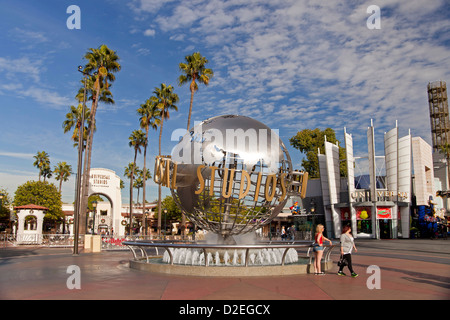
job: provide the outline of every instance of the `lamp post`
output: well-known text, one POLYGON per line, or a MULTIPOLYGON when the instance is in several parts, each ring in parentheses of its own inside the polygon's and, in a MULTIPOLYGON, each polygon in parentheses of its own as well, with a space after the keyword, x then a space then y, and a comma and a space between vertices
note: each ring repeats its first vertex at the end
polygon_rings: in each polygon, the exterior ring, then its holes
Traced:
POLYGON ((73 255, 79 255, 78 247, 79 233, 80 213, 82 209, 81 206, 81 196, 82 174, 81 170, 82 166, 82 161, 84 142, 84 117, 86 106, 86 88, 87 78, 88 74, 84 72, 82 66, 78 66, 78 71, 83 74, 84 78, 84 85, 83 102, 81 116, 81 124, 79 129, 78 144, 78 156, 77 173, 76 188, 74 218, 74 246, 73 255))
POLYGON ((144 233, 146 237, 148 234, 148 221, 149 211, 148 208, 145 212, 144 219, 145 219, 144 222, 144 233))
POLYGON ((314 198, 312 198, 310 204, 310 210, 311 214, 315 214, 316 204, 314 200, 314 198))
POLYGON ((95 232, 95 220, 96 214, 97 202, 95 199, 92 203, 93 209, 93 222, 92 233, 94 236, 95 232))
POLYGON ((167 231, 166 226, 167 210, 168 209, 164 209, 164 213, 165 217, 164 222, 164 240, 166 240, 166 235, 167 231))

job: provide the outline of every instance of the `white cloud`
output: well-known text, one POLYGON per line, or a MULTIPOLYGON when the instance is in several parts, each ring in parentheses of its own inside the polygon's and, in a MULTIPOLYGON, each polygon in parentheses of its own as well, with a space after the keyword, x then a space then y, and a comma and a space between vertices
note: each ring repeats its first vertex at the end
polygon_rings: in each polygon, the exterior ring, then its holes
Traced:
POLYGON ((16 27, 10 31, 10 35, 14 38, 14 40, 29 44, 37 44, 49 41, 48 37, 42 32, 27 30, 20 28, 16 27))
POLYGON ((28 159, 32 159, 35 154, 25 153, 20 153, 6 152, 0 151, 0 156, 11 157, 15 158, 28 159))
POLYGON ((148 29, 144 31, 144 35, 147 36, 154 37, 156 33, 157 32, 153 29, 148 29))
POLYGON ((413 135, 419 135, 429 141, 430 134, 426 86, 429 81, 450 78, 450 57, 446 33, 450 28, 450 22, 443 12, 445 1, 440 0, 432 1, 425 8, 420 0, 381 0, 376 4, 381 8, 382 30, 369 30, 365 23, 370 15, 365 12, 371 1, 358 1, 350 5, 338 2, 284 1, 244 1, 240 0, 224 1, 217 0, 209 1, 198 0, 193 2, 172 2, 169 8, 158 7, 154 21, 161 30, 176 34, 176 38, 182 41, 187 39, 203 52, 209 59, 215 72, 215 76, 208 89, 211 98, 207 101, 196 98, 196 106, 202 104, 214 113, 244 112, 249 113, 252 107, 259 108, 255 113, 262 120, 272 121, 273 115, 283 122, 283 127, 301 129, 305 127, 333 127, 338 133, 346 125, 348 132, 364 131, 372 118, 381 131, 393 127, 397 118, 400 126, 414 126, 413 135), (265 100, 273 103, 273 108, 264 111, 265 100), (283 104, 283 97, 290 101, 288 105, 283 104), (258 102, 248 102, 256 97, 258 102), (210 99, 220 101, 214 104, 210 99))
POLYGON ((27 88, 29 89, 21 90, 17 91, 20 95, 33 98, 36 101, 46 106, 56 107, 54 108, 68 107, 73 101, 66 97, 59 95, 57 92, 51 91, 47 89, 34 87, 27 88))
POLYGON ((33 61, 26 57, 15 59, 0 57, 0 72, 5 73, 8 78, 13 79, 17 79, 18 75, 27 79, 31 79, 36 82, 40 82, 40 74, 43 70, 42 63, 43 62, 39 60, 33 61))

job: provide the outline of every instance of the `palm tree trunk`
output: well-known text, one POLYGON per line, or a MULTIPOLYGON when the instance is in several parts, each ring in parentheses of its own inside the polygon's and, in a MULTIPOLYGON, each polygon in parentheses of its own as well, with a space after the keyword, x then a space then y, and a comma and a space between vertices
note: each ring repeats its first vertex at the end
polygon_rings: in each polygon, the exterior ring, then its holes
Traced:
POLYGON ((195 79, 193 79, 190 86, 191 96, 190 101, 190 105, 188 117, 187 130, 189 133, 190 127, 191 115, 193 106, 193 102, 195 87, 195 79))
MULTIPOLYGON (((161 184, 158 184, 158 225, 157 227, 158 231, 157 232, 159 237, 161 234, 161 211, 162 213, 161 206, 161 184)), ((161 144, 162 134, 164 119, 164 113, 162 113, 161 120, 160 132, 159 139, 159 154, 161 157, 161 144)))
POLYGON ((91 163, 92 150, 94 130, 95 126, 95 119, 98 102, 100 91, 99 87, 96 93, 95 98, 92 104, 91 111, 89 129, 89 134, 87 138, 86 147, 87 161, 85 161, 85 171, 83 176, 84 190, 83 190, 82 204, 80 212, 80 219, 81 223, 80 228, 80 234, 86 234, 86 212, 85 208, 87 207, 89 194, 89 183, 91 163))
POLYGON ((132 208, 133 200, 133 185, 134 175, 136 163, 137 153, 137 149, 135 149, 135 155, 134 159, 133 166, 130 179, 130 218, 129 227, 130 237, 132 234, 132 222, 133 206, 132 208))
POLYGON ((146 129, 146 136, 144 148, 144 156, 143 175, 143 200, 142 213, 142 217, 144 224, 144 234, 147 235, 147 220, 145 216, 145 206, 146 186, 146 155, 148 140, 148 131, 149 129, 147 124, 146 129))
MULTIPOLYGON (((189 133, 190 127, 191 115, 192 111, 194 94, 195 90, 195 76, 191 83, 190 88, 191 93, 190 104, 189 112, 188 117, 187 130, 189 133)), ((183 211, 182 212, 182 217, 181 226, 182 234, 182 238, 184 238, 185 229, 186 223, 186 217, 183 211)))

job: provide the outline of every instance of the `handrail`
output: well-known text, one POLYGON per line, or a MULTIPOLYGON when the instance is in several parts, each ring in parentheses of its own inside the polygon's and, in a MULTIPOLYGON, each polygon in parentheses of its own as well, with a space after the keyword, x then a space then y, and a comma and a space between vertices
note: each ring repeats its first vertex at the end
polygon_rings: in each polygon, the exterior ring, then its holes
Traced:
MULTIPOLYGON (((157 250, 159 248, 163 248, 168 252, 170 265, 174 265, 173 255, 170 248, 183 248, 202 249, 206 258, 206 249, 240 249, 245 250, 245 267, 248 267, 249 251, 251 249, 271 249, 275 248, 280 249, 285 249, 282 256, 281 263, 283 267, 288 250, 291 249, 308 248, 307 256, 310 256, 309 264, 311 264, 312 258, 309 253, 313 245, 313 241, 296 241, 289 243, 287 241, 283 241, 275 243, 246 245, 223 245, 219 244, 179 243, 174 243, 170 241, 160 241, 156 242, 153 240, 142 240, 140 241, 124 241, 122 244, 128 246, 133 253, 135 260, 139 260, 144 258, 148 261, 148 256, 146 252, 142 247, 153 247, 157 250), (141 251, 141 258, 139 259, 138 258, 133 247, 138 247, 141 251), (294 244, 297 242, 302 242, 305 244, 294 244)), ((325 262, 329 261, 331 252, 336 245, 336 243, 329 245, 322 245, 325 247, 324 258, 325 262)), ((205 257, 205 268, 209 265, 208 261, 205 257)))

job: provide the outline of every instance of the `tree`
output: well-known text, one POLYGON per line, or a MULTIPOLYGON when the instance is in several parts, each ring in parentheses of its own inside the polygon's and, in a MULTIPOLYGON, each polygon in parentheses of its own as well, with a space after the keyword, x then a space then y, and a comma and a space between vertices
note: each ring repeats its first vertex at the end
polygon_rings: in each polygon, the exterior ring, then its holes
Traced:
MULTIPOLYGON (((310 178, 317 178, 320 176, 318 159, 318 149, 320 149, 321 154, 325 154, 324 140, 325 142, 325 135, 327 142, 336 143, 337 139, 336 139, 334 130, 330 128, 323 130, 317 128, 313 130, 309 129, 305 129, 299 132, 289 140, 291 145, 306 155, 306 159, 302 159, 302 166, 309 174, 310 178)), ((345 161, 340 161, 340 173, 342 177, 347 175, 346 165, 345 161)), ((340 159, 345 159, 345 149, 339 146, 339 151, 340 159)))
MULTIPOLYGON (((178 107, 174 104, 180 101, 178 95, 173 92, 173 88, 171 85, 167 86, 166 84, 162 83, 159 88, 157 86, 153 92, 155 94, 150 99, 156 103, 157 107, 161 113, 160 125, 159 144, 159 155, 161 155, 161 142, 164 120, 170 118, 170 110, 178 111, 178 107)), ((161 229, 161 183, 158 186, 158 235, 160 235, 161 229)))
POLYGON ((167 209, 167 218, 171 220, 175 220, 180 221, 182 218, 182 214, 181 210, 175 202, 172 196, 166 196, 162 201, 162 206, 166 211, 167 209))
POLYGON ((209 61, 198 52, 196 52, 191 55, 185 56, 185 62, 179 64, 179 70, 184 73, 178 77, 178 82, 180 86, 186 83, 190 83, 189 88, 191 93, 189 113, 188 115, 187 130, 190 131, 190 124, 193 104, 193 100, 194 94, 198 89, 197 82, 201 83, 207 86, 209 83, 210 78, 212 78, 214 74, 212 69, 206 68, 205 66, 209 61))
POLYGON ((44 175, 44 181, 48 173, 50 166, 49 154, 44 151, 38 151, 36 155, 34 157, 35 161, 32 165, 39 169, 39 181, 41 180, 41 176, 44 175))
MULTIPOLYGON (((179 69, 183 74, 179 76, 178 81, 180 86, 186 83, 190 83, 189 88, 191 93, 190 102, 189 112, 188 116, 187 127, 188 133, 190 129, 191 116, 192 112, 193 104, 194 93, 198 90, 198 86, 197 82, 204 84, 206 87, 209 83, 209 80, 213 77, 214 73, 213 73, 212 69, 206 68, 205 66, 209 61, 198 52, 196 52, 191 55, 185 56, 185 62, 179 64, 179 69)), ((182 226, 184 226, 186 222, 185 216, 183 213, 182 218, 182 226)))
POLYGON ((143 131, 141 130, 134 130, 130 136, 129 139, 129 146, 133 148, 135 152, 133 165, 131 170, 132 170, 130 174, 130 236, 131 234, 132 218, 133 210, 132 206, 133 200, 133 183, 135 172, 137 173, 136 168, 136 164, 137 152, 141 153, 141 148, 144 144, 145 135, 143 131))
MULTIPOLYGON (((112 50, 103 44, 98 49, 90 48, 84 57, 87 61, 83 72, 89 75, 86 84, 87 90, 92 93, 91 97, 92 101, 90 112, 90 117, 88 123, 88 135, 87 135, 85 160, 83 176, 83 194, 81 200, 80 220, 85 221, 86 217, 86 213, 84 209, 87 204, 92 152, 93 138, 96 114, 99 100, 113 104, 112 96, 109 90, 111 83, 115 81, 115 77, 114 73, 120 71, 121 67, 119 63, 119 56, 112 50)), ((80 233, 85 234, 84 224, 81 224, 80 233)))
POLYGON ((136 178, 134 179, 133 188, 137 189, 137 198, 136 203, 139 204, 139 197, 140 189, 144 187, 143 186, 142 170, 138 170, 136 173, 136 178))
MULTIPOLYGON (((138 204, 139 202, 139 190, 142 188, 144 188, 144 179, 147 180, 151 178, 151 174, 149 169, 146 169, 147 172, 144 178, 144 171, 137 168, 136 170, 134 184, 134 188, 138 189, 137 202, 138 204)), ((141 203, 145 204, 145 200, 143 195, 143 202, 141 203)), ((142 207, 145 208, 145 206, 142 207)), ((144 213, 145 215, 145 210, 144 213)))
MULTIPOLYGON (((1 188, 0 191, 1 196, 2 194, 2 199, 0 199, 0 221, 5 221, 10 220, 10 211, 9 207, 11 203, 11 199, 6 189, 1 188)), ((0 231, 3 231, 1 229, 0 227, 0 231)))
MULTIPOLYGON (((62 125, 65 134, 73 129, 73 132, 71 138, 74 142, 74 147, 78 146, 79 135, 79 131, 82 125, 81 122, 81 117, 82 109, 83 105, 80 103, 77 108, 73 106, 70 106, 70 111, 66 115, 66 119, 62 125)), ((86 107, 84 117, 85 121, 88 121, 90 117, 90 110, 86 107)), ((88 131, 88 126, 83 126, 83 137, 85 143, 88 131)), ((95 127, 94 130, 95 132, 95 127)), ((84 143, 83 146, 84 148, 84 143)))
POLYGON ((62 204, 61 195, 58 191, 56 186, 47 182, 35 181, 29 181, 24 184, 19 186, 15 193, 14 202, 14 206, 18 206, 30 204, 33 204, 46 207, 49 209, 45 216, 46 219, 50 219, 54 221, 57 221, 64 217, 62 210, 62 204))
POLYGON ((47 167, 46 165, 42 170, 42 173, 41 174, 44 179, 43 181, 45 182, 47 178, 51 178, 52 176, 52 172, 50 166, 50 162, 47 167))
POLYGON ((55 179, 60 182, 59 183, 59 192, 61 193, 62 186, 62 182, 67 182, 72 172, 72 167, 65 162, 59 162, 54 168, 55 179))
MULTIPOLYGON (((149 172, 146 167, 146 157, 148 142, 148 136, 150 127, 156 131, 160 122, 160 116, 161 112, 158 108, 158 105, 155 100, 147 99, 145 103, 140 105, 140 108, 138 108, 137 112, 140 117, 140 127, 145 129, 146 135, 145 133, 144 156, 144 163, 143 172, 149 172)), ((146 190, 146 180, 151 176, 147 175, 143 175, 143 204, 142 211, 143 217, 145 214, 146 190)), ((148 230, 146 226, 144 226, 144 230, 148 230)))

